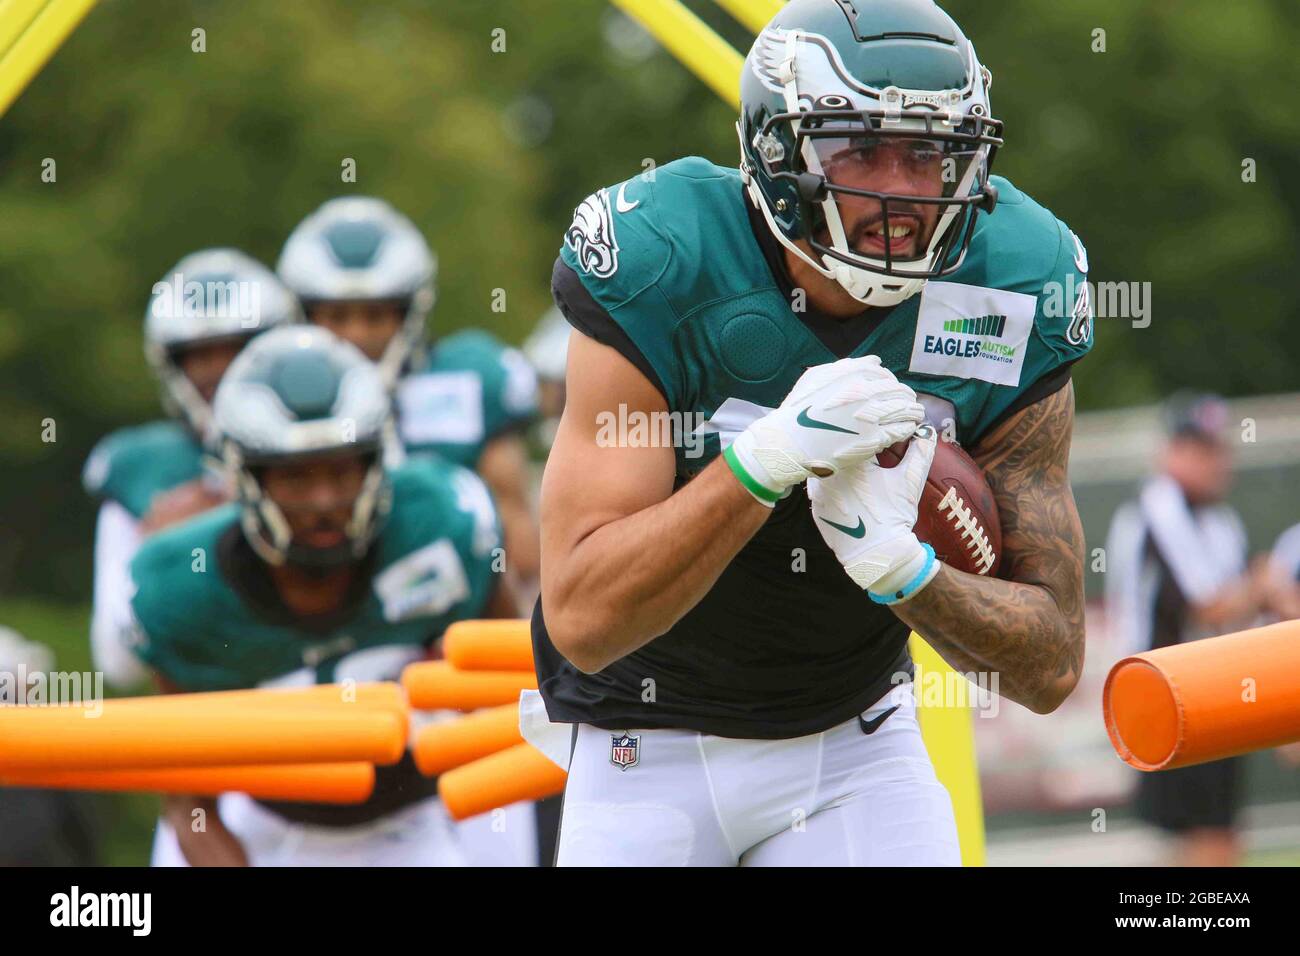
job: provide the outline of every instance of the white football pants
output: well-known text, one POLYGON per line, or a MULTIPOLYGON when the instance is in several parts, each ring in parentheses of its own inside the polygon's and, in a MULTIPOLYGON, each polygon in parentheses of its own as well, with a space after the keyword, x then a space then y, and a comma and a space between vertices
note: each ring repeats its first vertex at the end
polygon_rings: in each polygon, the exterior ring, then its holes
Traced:
MULTIPOLYGON (((906 692, 891 692, 861 715, 869 723, 897 704, 898 708, 868 735, 857 717, 824 732, 787 740, 732 739, 681 730, 627 730, 637 740, 634 764, 622 769, 613 761, 614 732, 580 724, 566 786, 557 862, 560 866, 960 866, 960 853, 951 799, 936 777, 921 737, 909 684, 906 692)), ((632 757, 624 748, 617 755, 624 764, 632 757)))

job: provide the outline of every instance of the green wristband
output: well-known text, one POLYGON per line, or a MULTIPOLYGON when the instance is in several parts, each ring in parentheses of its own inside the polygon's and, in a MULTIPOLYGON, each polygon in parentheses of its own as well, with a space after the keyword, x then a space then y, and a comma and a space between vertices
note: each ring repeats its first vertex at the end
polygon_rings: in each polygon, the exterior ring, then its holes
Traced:
POLYGON ((746 470, 735 453, 732 446, 728 446, 723 452, 723 456, 726 462, 743 487, 762 503, 769 507, 774 507, 776 502, 783 497, 780 493, 774 492, 753 478, 746 470))

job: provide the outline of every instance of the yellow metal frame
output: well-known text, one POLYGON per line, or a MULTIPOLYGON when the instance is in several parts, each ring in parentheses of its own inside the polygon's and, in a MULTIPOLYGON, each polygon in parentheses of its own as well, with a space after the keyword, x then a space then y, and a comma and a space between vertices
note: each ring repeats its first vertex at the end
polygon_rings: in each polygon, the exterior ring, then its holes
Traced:
MULTIPOLYGON (((96 0, 0 0, 0 116, 5 112, 95 5, 96 0)), ((984 828, 970 712, 966 706, 926 707, 921 699, 919 716, 923 737, 940 781, 947 787, 953 802, 965 866, 984 864, 984 828)), ((739 108, 739 79, 744 57, 678 0, 609 0, 648 30, 661 44, 735 110, 739 108)), ((714 0, 718 6, 755 33, 781 8, 780 0, 714 0)), ((945 688, 950 667, 915 633, 911 638, 912 655, 923 673, 942 677, 945 688)))
MULTIPOLYGON (((944 706, 925 706, 924 694, 918 693, 918 714, 923 738, 940 782, 947 788, 953 803, 963 860, 965 866, 983 866, 985 855, 984 821, 974 742, 973 725, 970 707, 946 701, 944 706)), ((609 0, 648 30, 666 49, 732 107, 739 110, 739 76, 744 57, 678 0, 609 0)), ((750 30, 758 33, 783 5, 777 0, 714 0, 717 4, 750 30)), ((948 688, 954 686, 948 676, 953 670, 918 634, 911 634, 911 653, 920 673, 948 688)))
POLYGON ((0 116, 4 113, 45 65, 55 52, 95 5, 96 0, 0 0, 0 116))

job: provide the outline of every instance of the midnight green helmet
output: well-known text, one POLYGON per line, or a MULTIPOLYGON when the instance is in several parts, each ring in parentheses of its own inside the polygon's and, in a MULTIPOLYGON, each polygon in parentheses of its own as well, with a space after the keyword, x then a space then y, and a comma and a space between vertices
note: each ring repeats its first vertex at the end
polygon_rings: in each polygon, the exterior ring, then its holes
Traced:
POLYGON ((868 306, 892 306, 921 290, 926 280, 949 274, 959 268, 973 234, 978 209, 992 212, 997 192, 987 179, 1003 125, 991 117, 988 96, 992 76, 978 61, 972 44, 949 16, 929 0, 791 0, 758 36, 746 59, 741 80, 741 167, 750 195, 779 242, 868 306), (806 240, 815 255, 795 245, 806 240))
POLYGON ((245 537, 263 560, 276 565, 287 563, 306 568, 330 568, 362 558, 372 544, 389 510, 391 493, 383 466, 383 449, 394 441, 390 396, 378 370, 361 351, 321 327, 300 325, 277 329, 260 336, 241 352, 223 377, 214 401, 214 416, 224 464, 238 491, 245 537), (330 549, 306 547, 292 540, 290 525, 281 509, 264 493, 259 475, 264 467, 342 454, 362 455, 369 461, 363 486, 355 501, 343 545, 330 549))

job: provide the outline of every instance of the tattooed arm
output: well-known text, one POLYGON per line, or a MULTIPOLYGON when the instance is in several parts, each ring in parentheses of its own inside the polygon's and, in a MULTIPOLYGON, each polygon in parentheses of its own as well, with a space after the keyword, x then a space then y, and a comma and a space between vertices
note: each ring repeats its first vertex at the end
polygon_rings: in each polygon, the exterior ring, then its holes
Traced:
POLYGON ((892 609, 958 671, 997 671, 1002 695, 1038 713, 1050 713, 1070 694, 1081 676, 1084 650, 1083 581, 1084 538, 1066 473, 1075 402, 1071 382, 1062 389, 1015 414, 981 441, 971 454, 984 469, 997 503, 1002 527, 1004 581, 973 575, 944 566, 936 578, 912 600, 892 609))

